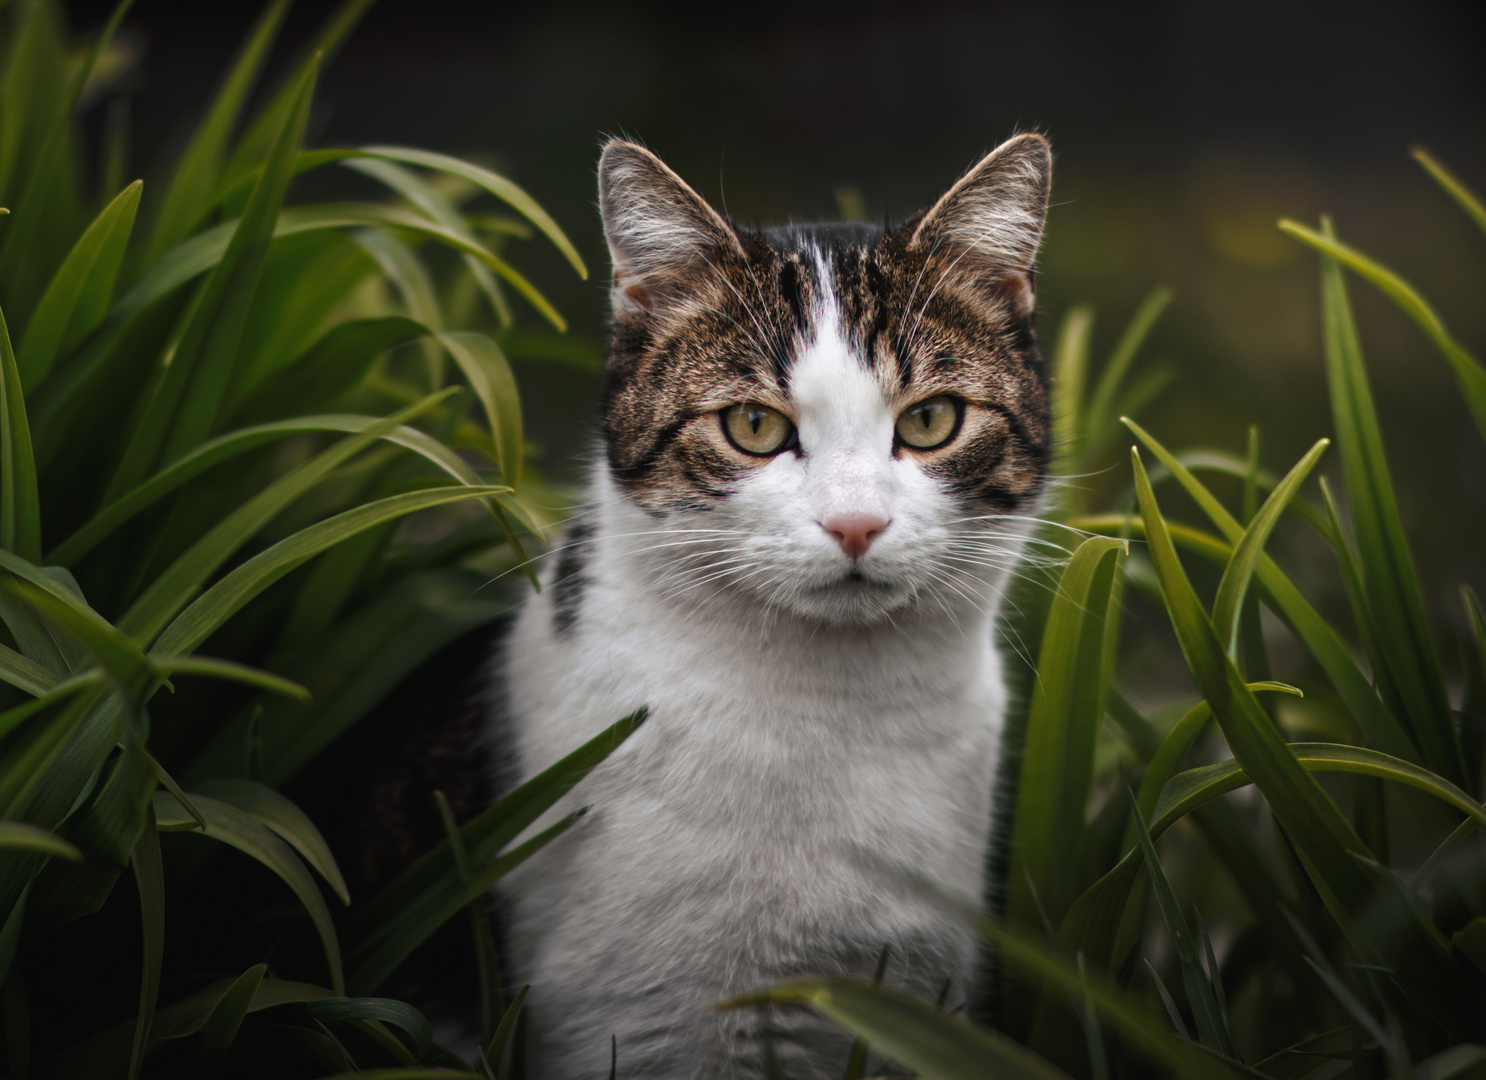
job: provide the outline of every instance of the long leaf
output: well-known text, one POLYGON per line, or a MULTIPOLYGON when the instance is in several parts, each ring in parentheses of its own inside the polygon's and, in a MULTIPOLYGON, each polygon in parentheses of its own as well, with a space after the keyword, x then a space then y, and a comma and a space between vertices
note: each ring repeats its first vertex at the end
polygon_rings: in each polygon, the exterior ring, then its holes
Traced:
POLYGON ((1036 917, 1029 898, 1017 886, 1025 877, 1035 888, 1047 916, 1056 922, 1074 897, 1076 864, 1066 856, 1083 832, 1093 767, 1094 743, 1110 673, 1104 638, 1113 630, 1107 618, 1122 556, 1127 549, 1123 541, 1096 536, 1084 542, 1073 555, 1058 586, 1044 632, 1026 738, 1016 812, 1011 879, 1012 913, 1032 923, 1036 917))
MULTIPOLYGON (((1440 351, 1454 372, 1466 403, 1481 434, 1486 437, 1486 368, 1450 335, 1439 316, 1411 285, 1379 263, 1335 239, 1327 226, 1318 232, 1283 218, 1278 225, 1285 232, 1362 276, 1387 296, 1420 327, 1440 351)), ((1323 268, 1334 264, 1323 258, 1323 268)))
POLYGON ((1479 227, 1486 233, 1486 205, 1423 147, 1413 147, 1411 154, 1455 201, 1459 204, 1479 227))
MULTIPOLYGON (((217 524, 173 562, 131 606, 118 621, 119 630, 147 646, 225 560, 278 513, 317 484, 334 469, 410 418, 435 406, 443 395, 433 395, 336 443, 269 485, 217 524)), ((189 649, 169 649, 161 651, 184 652, 189 649)))
POLYGON ((290 844, 331 886, 343 903, 350 903, 349 892, 340 870, 325 840, 311 819, 287 797, 265 785, 245 778, 219 778, 198 783, 197 789, 208 796, 232 805, 262 822, 290 844))
POLYGON ((82 859, 82 854, 75 845, 47 830, 25 822, 9 821, 0 821, 0 850, 25 850, 75 861, 82 859))
POLYGON ((235 980, 214 1007, 196 1037, 196 1052, 193 1056, 194 1067, 208 1071, 215 1071, 227 1054, 252 1004, 255 995, 267 971, 267 965, 259 963, 250 968, 235 980))
POLYGON ((485 335, 469 333, 443 333, 438 337, 454 358, 481 402, 492 431, 496 461, 499 465, 504 483, 515 489, 518 485, 521 470, 523 437, 519 397, 510 365, 493 340, 485 335))
MULTIPOLYGON (((289 886, 310 916, 321 939, 335 990, 341 992, 344 985, 339 941, 326 904, 313 879, 290 847, 257 818, 229 804, 204 795, 193 794, 193 803, 208 822, 203 834, 238 849, 268 868, 289 886)), ((195 823, 191 815, 168 793, 156 793, 154 808, 161 830, 193 827, 195 823)))
MULTIPOLYGON (((1254 572, 1267 603, 1300 638, 1336 688, 1338 693, 1374 747, 1401 758, 1418 759, 1418 750, 1397 717, 1383 704, 1369 677, 1358 664, 1349 647, 1333 627, 1325 621, 1269 556, 1260 554, 1254 572)), ((1229 542, 1238 543, 1244 528, 1222 505, 1216 497, 1170 452, 1134 421, 1123 417, 1122 421, 1167 468, 1229 542)), ((1230 554, 1178 526, 1168 526, 1168 533, 1208 557, 1218 557, 1225 565, 1230 554)), ((1094 523, 1086 519, 1079 523, 1087 528, 1094 523)), ((1134 524, 1143 532, 1144 524, 1137 520, 1134 524)))
POLYGON ((1087 463, 1093 455, 1098 453, 1118 429, 1114 421, 1117 396, 1133 362, 1150 331, 1173 298, 1172 289, 1158 285, 1142 302, 1119 339, 1092 393, 1083 425, 1084 447, 1083 460, 1087 463))
POLYGON ((135 181, 116 196, 81 236, 52 279, 27 325, 17 357, 22 387, 28 392, 47 374, 58 355, 66 353, 98 325, 106 313, 127 243, 131 234, 142 191, 142 181, 135 181))
MULTIPOLYGON (((461 836, 473 862, 488 862, 626 741, 644 723, 649 710, 642 708, 615 723, 477 815, 461 828, 461 836)), ((402 913, 427 903, 431 897, 458 885, 451 849, 446 840, 418 860, 353 914, 347 926, 348 936, 359 943, 384 936, 402 913)))
POLYGON ((909 1067, 926 1080, 979 1080, 991 1074, 1007 1080, 1067 1080, 1067 1074, 999 1032, 978 1028, 925 1002, 895 989, 843 976, 801 979, 775 985, 766 990, 721 1003, 722 1009, 771 1004, 805 1004, 865 1037, 887 1056, 909 1067))
POLYGON ((1244 598, 1256 564, 1271 533, 1284 510, 1329 444, 1330 440, 1321 438, 1291 470, 1275 489, 1246 529, 1231 558, 1220 582, 1213 606, 1212 622, 1220 640, 1226 643, 1230 655, 1237 657, 1238 634, 1244 598))
POLYGON ((290 0, 274 0, 262 14, 176 167, 143 257, 144 264, 153 263, 170 248, 186 237, 209 209, 233 129, 290 4, 290 0))
MULTIPOLYGON (((171 465, 100 512, 46 556, 49 564, 66 566, 74 564, 125 523, 192 478, 217 465, 264 444, 297 435, 318 432, 340 432, 358 435, 383 424, 378 418, 340 414, 325 414, 263 424, 229 433, 207 443, 171 465)), ((379 438, 414 452, 456 480, 471 486, 480 485, 481 479, 454 451, 417 429, 398 424, 383 431, 379 438)))
POLYGON ((1322 254, 1321 271, 1327 378, 1362 566, 1363 582, 1385 665, 1382 673, 1400 699, 1426 764, 1458 783, 1464 783, 1466 772, 1410 552, 1389 473, 1382 436, 1340 267, 1334 259, 1322 254))
POLYGON ((40 512, 35 463, 20 374, 3 314, 0 314, 0 546, 32 561, 39 560, 41 547, 40 512))
POLYGON ((507 490, 500 487, 441 487, 394 496, 360 506, 295 533, 235 568, 181 611, 160 634, 150 654, 165 657, 193 648, 261 591, 312 557, 357 533, 414 512, 454 502, 487 497, 507 490))
POLYGON ((312 64, 300 83, 295 108, 291 111, 221 261, 207 285, 189 323, 131 437, 109 490, 116 495, 142 479, 160 460, 173 461, 209 438, 234 375, 242 334, 302 138, 318 71, 312 64))
POLYGON ((408 912, 370 947, 357 947, 362 958, 349 977, 348 985, 355 991, 365 993, 376 989, 419 945, 464 908, 482 898, 495 882, 571 828, 585 812, 586 808, 577 811, 473 872, 469 879, 455 889, 436 894, 426 903, 408 912))
POLYGON ((1234 755, 1252 777, 1296 847, 1314 885, 1364 957, 1379 957, 1448 1030, 1468 1037, 1484 1025, 1486 995, 1474 986, 1451 958, 1439 930, 1413 912, 1338 809, 1295 758, 1226 655, 1177 558, 1137 451, 1131 450, 1138 494, 1153 558, 1169 614, 1190 669, 1210 704, 1234 755), (1385 909, 1390 917, 1386 923, 1372 921, 1385 909))
POLYGON ((131 856, 140 899, 142 928, 143 960, 139 1004, 129 1065, 129 1080, 138 1076, 144 1060, 156 1007, 164 955, 165 913, 165 881, 158 834, 152 806, 147 812, 146 824, 131 856))

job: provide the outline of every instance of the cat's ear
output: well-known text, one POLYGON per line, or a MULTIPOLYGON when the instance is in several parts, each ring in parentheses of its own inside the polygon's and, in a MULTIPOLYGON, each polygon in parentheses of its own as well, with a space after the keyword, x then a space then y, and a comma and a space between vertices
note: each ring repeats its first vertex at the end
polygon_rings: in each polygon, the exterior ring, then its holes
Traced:
POLYGON ((913 227, 908 246, 956 252, 956 268, 1008 295, 1020 309, 1030 313, 1033 303, 1033 271, 1045 221, 1051 185, 1051 150, 1045 136, 1028 132, 1004 142, 965 174, 913 227))
POLYGON ((616 317, 650 314, 687 294, 689 284, 694 286, 699 273, 708 273, 725 253, 744 255, 736 234, 726 221, 703 199, 653 153, 633 143, 613 139, 605 147, 599 163, 599 205, 613 265, 611 297, 616 317))

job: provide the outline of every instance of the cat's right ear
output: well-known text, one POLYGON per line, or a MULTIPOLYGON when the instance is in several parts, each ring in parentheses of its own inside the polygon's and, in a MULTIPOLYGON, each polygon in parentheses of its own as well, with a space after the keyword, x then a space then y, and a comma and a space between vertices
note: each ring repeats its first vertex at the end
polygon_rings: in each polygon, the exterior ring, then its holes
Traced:
POLYGON ((599 163, 599 205, 613 266, 611 295, 615 318, 646 316, 662 310, 693 291, 699 275, 717 272, 719 258, 743 257, 743 250, 735 232, 711 206, 650 151, 633 143, 613 139, 605 147, 599 163))

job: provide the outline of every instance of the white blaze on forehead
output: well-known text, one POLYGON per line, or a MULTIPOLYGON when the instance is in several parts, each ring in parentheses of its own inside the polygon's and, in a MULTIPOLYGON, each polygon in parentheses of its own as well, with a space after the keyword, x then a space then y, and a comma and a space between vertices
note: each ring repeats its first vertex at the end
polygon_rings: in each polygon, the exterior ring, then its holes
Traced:
POLYGON ((791 367, 789 390, 797 411, 800 443, 806 463, 811 497, 818 514, 869 513, 890 516, 894 460, 892 456, 894 419, 880 383, 845 338, 826 258, 816 253, 820 306, 814 314, 814 335, 791 367))

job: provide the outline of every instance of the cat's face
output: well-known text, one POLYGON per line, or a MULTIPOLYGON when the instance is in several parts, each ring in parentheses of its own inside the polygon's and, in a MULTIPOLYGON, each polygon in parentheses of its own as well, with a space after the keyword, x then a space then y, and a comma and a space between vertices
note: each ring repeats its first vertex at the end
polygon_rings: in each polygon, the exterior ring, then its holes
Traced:
POLYGON ((1051 160, 1045 139, 1026 134, 993 151, 932 208, 893 230, 845 224, 748 231, 726 221, 648 151, 623 141, 609 144, 600 165, 600 200, 613 260, 614 339, 608 362, 605 423, 610 471, 620 488, 650 519, 643 547, 675 595, 727 596, 834 625, 866 625, 915 609, 949 612, 991 605, 1021 546, 1022 522, 1044 485, 1050 428, 1045 380, 1033 328, 1032 268, 1047 204, 1051 160))

